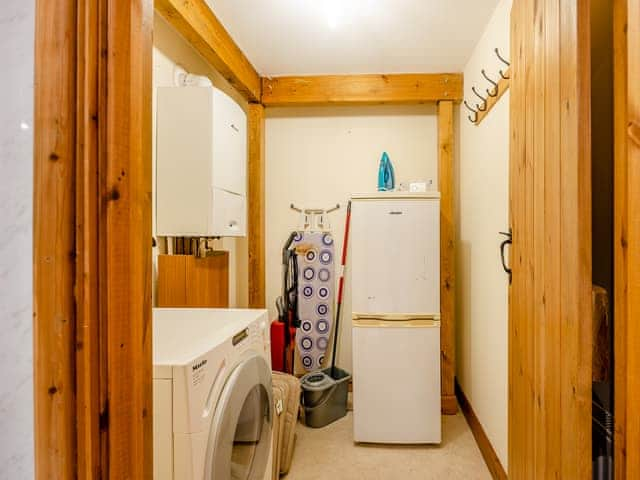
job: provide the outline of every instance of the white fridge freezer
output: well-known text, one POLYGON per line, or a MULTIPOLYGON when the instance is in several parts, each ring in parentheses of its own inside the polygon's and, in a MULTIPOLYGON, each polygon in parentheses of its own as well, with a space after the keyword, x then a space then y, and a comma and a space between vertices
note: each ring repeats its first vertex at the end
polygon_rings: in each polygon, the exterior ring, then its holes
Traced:
POLYGON ((352 312, 354 441, 377 443, 441 443, 440 346, 440 194, 408 194, 384 193, 352 197, 350 284, 351 288, 352 312))

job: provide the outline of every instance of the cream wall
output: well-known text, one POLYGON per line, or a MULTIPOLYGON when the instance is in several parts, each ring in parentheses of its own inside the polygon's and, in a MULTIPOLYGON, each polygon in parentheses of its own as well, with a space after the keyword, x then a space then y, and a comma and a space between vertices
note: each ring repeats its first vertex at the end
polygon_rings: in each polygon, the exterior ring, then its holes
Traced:
MULTIPOLYGON (((501 268, 499 245, 504 238, 498 232, 508 230, 509 146, 509 95, 508 91, 479 126, 472 125, 467 119, 468 111, 461 105, 458 117, 459 138, 458 191, 457 301, 457 378, 505 468, 507 468, 508 384, 508 278, 501 268)), ((509 58, 510 0, 501 0, 495 11, 464 70, 465 96, 470 103, 475 98, 470 88, 475 85, 481 92, 490 85, 481 76, 482 68, 493 78, 499 77, 498 70, 503 68, 493 51, 497 46, 505 57, 509 58)))
MULTIPOLYGON (((155 116, 156 106, 155 88, 161 86, 174 86, 174 68, 178 64, 189 73, 206 76, 212 81, 213 85, 229 94, 245 111, 248 107, 247 101, 214 69, 161 17, 156 14, 154 20, 153 77, 154 92, 153 99, 153 128, 155 133, 155 116)), ((243 307, 247 305, 247 247, 246 238, 226 238, 219 241, 216 248, 229 251, 229 303, 231 307, 243 307)), ((155 190, 155 140, 153 146, 153 154, 154 162, 153 166, 154 184, 155 190)), ((153 227, 155 233, 155 213, 153 219, 153 227)), ((153 200, 155 210, 155 194, 153 200)))
MULTIPOLYGON (((299 215, 288 207, 292 203, 300 207, 318 207, 327 208, 339 203, 342 209, 330 215, 338 259, 342 248, 346 205, 351 193, 376 191, 378 164, 383 150, 388 152, 395 168, 396 182, 432 179, 437 189, 437 119, 434 105, 410 106, 330 107, 267 109, 266 128, 266 270, 267 305, 273 319, 276 315, 274 303, 282 288, 281 250, 291 231, 297 228, 299 215)), ((338 364, 351 372, 351 351, 350 306, 346 298, 343 311, 338 364)))

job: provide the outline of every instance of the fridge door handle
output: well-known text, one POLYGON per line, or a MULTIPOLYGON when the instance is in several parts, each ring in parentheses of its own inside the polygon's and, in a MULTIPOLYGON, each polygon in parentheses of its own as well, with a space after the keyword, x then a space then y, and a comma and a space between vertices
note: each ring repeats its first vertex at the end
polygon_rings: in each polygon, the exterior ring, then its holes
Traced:
POLYGON ((509 232, 498 232, 508 238, 500 244, 500 251, 502 266, 504 270, 509 276, 509 282, 511 285, 512 279, 512 270, 509 266, 508 268, 505 257, 505 252, 507 245, 512 245, 512 232, 510 228, 509 232))

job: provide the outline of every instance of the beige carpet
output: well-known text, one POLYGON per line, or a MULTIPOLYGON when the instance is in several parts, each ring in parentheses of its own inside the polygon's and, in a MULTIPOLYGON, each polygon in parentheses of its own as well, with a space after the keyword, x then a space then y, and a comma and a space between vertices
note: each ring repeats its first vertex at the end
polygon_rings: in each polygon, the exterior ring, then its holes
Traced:
POLYGON ((426 480, 432 479, 445 480, 462 479, 466 480, 483 479, 492 479, 471 432, 462 414, 443 417, 443 443, 439 446, 400 446, 354 445, 352 431, 353 425, 352 415, 350 411, 346 417, 322 429, 310 429, 299 423, 297 427, 297 438, 291 470, 284 480, 426 480))

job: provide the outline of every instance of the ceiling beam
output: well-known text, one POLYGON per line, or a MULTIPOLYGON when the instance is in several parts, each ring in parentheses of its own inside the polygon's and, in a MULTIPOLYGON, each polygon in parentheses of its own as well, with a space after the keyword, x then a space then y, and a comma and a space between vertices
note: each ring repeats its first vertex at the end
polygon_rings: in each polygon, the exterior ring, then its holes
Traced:
POLYGON ((463 75, 458 73, 450 74, 383 74, 280 77, 262 79, 262 103, 266 106, 302 106, 325 105, 375 104, 417 104, 445 100, 460 101, 462 97, 463 75))
POLYGON ((155 0, 155 9, 218 71, 249 101, 259 102, 261 97, 261 82, 260 77, 252 65, 211 10, 204 0, 155 0))

